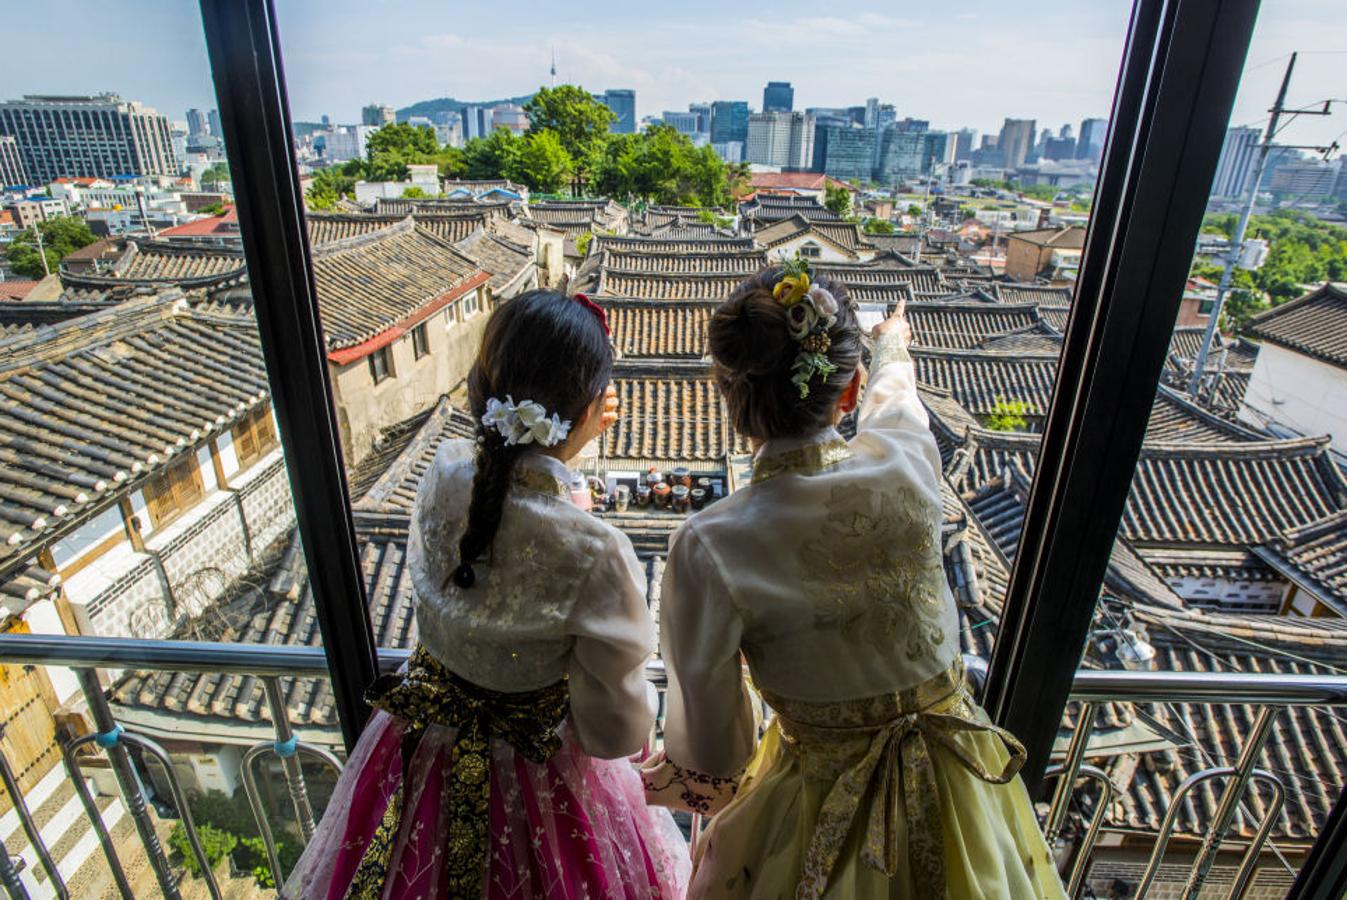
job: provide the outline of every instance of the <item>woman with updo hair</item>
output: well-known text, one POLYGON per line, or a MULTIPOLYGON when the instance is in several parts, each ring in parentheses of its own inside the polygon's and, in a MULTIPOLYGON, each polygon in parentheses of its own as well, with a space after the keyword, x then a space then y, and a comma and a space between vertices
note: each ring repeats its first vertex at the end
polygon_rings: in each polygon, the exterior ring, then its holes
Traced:
POLYGON ((477 424, 476 439, 442 442, 419 486, 407 550, 419 642, 403 672, 379 678, 365 695, 376 711, 347 762, 324 817, 280 896, 329 900, 457 900, 461 898, 681 898, 688 878, 687 847, 667 810, 648 808, 630 756, 642 749, 654 721, 644 670, 655 643, 643 569, 626 535, 571 503, 569 460, 616 421, 617 403, 611 380, 613 353, 604 312, 584 296, 534 289, 504 303, 492 313, 468 381, 468 401, 477 424))
POLYGON ((748 278, 713 314, 707 335, 715 372, 733 427, 748 438, 754 451, 751 483, 688 519, 672 538, 661 594, 661 646, 670 679, 664 753, 642 770, 649 801, 715 815, 699 846, 689 897, 702 898, 1020 898, 1063 897, 1064 893, 1019 775, 1025 752, 1015 737, 992 724, 969 693, 961 664, 958 613, 942 567, 941 460, 916 388, 903 309, 876 326, 868 386, 855 307, 841 283, 812 275, 799 259, 748 278), (753 687, 775 714, 759 741, 753 687), (857 434, 845 441, 834 427, 844 415, 857 411, 857 434))

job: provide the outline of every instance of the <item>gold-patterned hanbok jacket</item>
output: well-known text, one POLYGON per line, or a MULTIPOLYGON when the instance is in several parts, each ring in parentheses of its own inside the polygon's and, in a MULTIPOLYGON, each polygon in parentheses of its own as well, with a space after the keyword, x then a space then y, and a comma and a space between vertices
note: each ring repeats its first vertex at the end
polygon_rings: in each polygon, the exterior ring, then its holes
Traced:
POLYGON ((895 334, 885 334, 876 347, 870 381, 859 411, 857 436, 848 442, 831 428, 809 438, 766 442, 755 458, 752 483, 691 518, 673 535, 661 596, 661 644, 670 680, 665 752, 671 762, 710 776, 737 774, 753 754, 754 716, 741 668, 741 650, 763 694, 811 702, 833 702, 913 688, 951 668, 959 652, 956 606, 944 575, 941 551, 940 457, 916 391, 913 363, 895 334))
POLYGON ((415 609, 420 642, 430 654, 463 679, 490 690, 514 693, 532 691, 568 679, 571 729, 582 750, 594 757, 617 758, 640 750, 655 716, 648 702, 644 667, 655 646, 654 626, 646 604, 646 576, 627 536, 569 501, 569 470, 556 459, 536 452, 519 459, 489 559, 474 564, 477 585, 463 591, 448 577, 458 564, 458 544, 466 523, 474 467, 472 442, 458 439, 442 444, 420 486, 407 551, 416 595, 415 609))

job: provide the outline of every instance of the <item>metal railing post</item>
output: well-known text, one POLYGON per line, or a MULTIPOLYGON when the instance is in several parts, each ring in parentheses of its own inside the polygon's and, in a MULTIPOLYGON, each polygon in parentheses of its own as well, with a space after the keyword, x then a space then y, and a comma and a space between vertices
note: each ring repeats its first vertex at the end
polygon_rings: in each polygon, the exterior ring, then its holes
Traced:
MULTIPOLYGON (((53 860, 20 790, 6 755, 0 750, 0 778, 16 812, 28 841, 38 858, 40 864, 47 874, 56 895, 60 900, 69 900, 69 891, 53 860)), ((6 858, 0 862, 0 868, 8 864, 8 855, 0 845, 0 855, 6 858)), ((4 872, 0 870, 0 879, 9 884, 4 872)), ((4 736, 4 728, 0 725, 0 737, 4 736)))
POLYGON ((8 852, 0 846, 0 886, 3 886, 10 900, 29 900, 29 896, 19 877, 18 871, 14 866, 8 852))
POLYGON ((279 679, 274 676, 263 679, 268 704, 276 735, 274 750, 281 760, 284 777, 300 828, 306 842, 312 837, 315 827, 313 811, 304 780, 301 762, 297 754, 297 740, 288 720, 288 713, 280 687, 279 679))
MULTIPOLYGON (((1081 765, 1076 772, 1076 778, 1088 778, 1102 784, 1104 789, 1089 823, 1080 845, 1075 852, 1069 874, 1067 895, 1072 897, 1076 896, 1086 871, 1091 853, 1097 841, 1108 808, 1119 790, 1105 772, 1093 765, 1081 765)), ((1045 779, 1064 775, 1066 767, 1059 765, 1048 767, 1045 773, 1045 779)))
POLYGON ((62 756, 67 775, 83 807, 106 860, 122 900, 132 900, 132 892, 114 845, 95 802, 83 778, 76 756, 72 738, 67 735, 62 741, 62 756))
POLYGON ((1272 706, 1261 706, 1251 733, 1234 767, 1234 776, 1227 785, 1220 799, 1210 827, 1205 835, 1182 896, 1183 900, 1195 900, 1205 879, 1214 863, 1222 842, 1237 813, 1241 798, 1253 774, 1256 761, 1270 735, 1280 708, 1272 706))
POLYGON ((93 741, 105 750, 128 811, 133 821, 156 879, 166 900, 180 900, 181 896, 147 808, 143 787, 122 741, 122 730, 113 717, 95 669, 81 668, 75 670, 98 733, 72 741, 67 758, 73 761, 73 752, 78 746, 93 741))
POLYGON ((1081 767, 1092 729, 1098 705, 1090 701, 1081 704, 1076 725, 1066 752, 1064 763, 1060 767, 1061 775, 1054 788, 1048 813, 1043 828, 1046 841, 1051 845, 1056 839, 1065 821, 1070 798, 1073 793, 1077 774, 1081 767))

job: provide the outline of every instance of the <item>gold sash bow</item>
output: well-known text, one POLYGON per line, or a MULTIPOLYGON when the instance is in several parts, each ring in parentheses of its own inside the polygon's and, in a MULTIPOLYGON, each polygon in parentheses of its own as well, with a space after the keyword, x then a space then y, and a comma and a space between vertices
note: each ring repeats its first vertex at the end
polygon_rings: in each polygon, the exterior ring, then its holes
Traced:
POLYGON ((862 857, 867 864, 893 878, 899 871, 898 816, 906 815, 907 861, 916 897, 945 897, 944 834, 930 745, 938 745, 978 778, 992 784, 1006 784, 1020 771, 1027 754, 1017 739, 1003 728, 975 719, 963 679, 962 665, 957 665, 914 690, 879 699, 895 702, 899 716, 877 724, 822 725, 803 721, 791 715, 800 709, 825 710, 831 705, 768 700, 777 710, 777 723, 787 743, 807 751, 813 746, 851 742, 866 748, 862 757, 838 776, 824 798, 806 856, 796 898, 817 898, 822 894, 854 823, 868 803, 862 857), (1011 754, 1000 773, 991 773, 958 737, 960 732, 985 732, 999 737, 1011 754), (943 687, 946 695, 930 703, 912 703, 943 687))
POLYGON ((449 898, 480 898, 489 840, 491 737, 500 737, 525 758, 538 764, 546 761, 562 745, 556 731, 569 710, 569 695, 566 680, 534 691, 507 693, 487 690, 455 675, 419 645, 411 656, 406 673, 380 676, 366 692, 366 702, 405 721, 402 780, 395 790, 345 896, 351 900, 373 900, 382 896, 403 813, 406 782, 415 749, 428 726, 441 725, 459 728, 448 762, 446 873, 449 898))

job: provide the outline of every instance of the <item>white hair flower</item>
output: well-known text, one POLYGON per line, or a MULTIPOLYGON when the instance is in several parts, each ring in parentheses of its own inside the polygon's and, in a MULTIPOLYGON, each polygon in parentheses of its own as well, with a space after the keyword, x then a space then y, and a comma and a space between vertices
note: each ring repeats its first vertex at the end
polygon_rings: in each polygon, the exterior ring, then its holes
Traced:
POLYGON ((516 404, 508 394, 503 402, 495 397, 488 399, 482 421, 487 428, 493 428, 503 437, 506 444, 511 445, 536 443, 541 446, 553 446, 565 440, 571 428, 571 422, 560 418, 556 413, 549 415, 543 406, 531 400, 524 400, 516 404))

